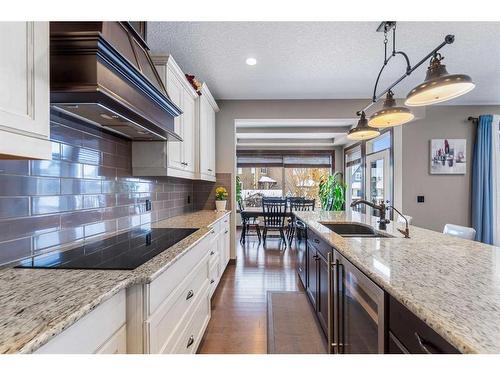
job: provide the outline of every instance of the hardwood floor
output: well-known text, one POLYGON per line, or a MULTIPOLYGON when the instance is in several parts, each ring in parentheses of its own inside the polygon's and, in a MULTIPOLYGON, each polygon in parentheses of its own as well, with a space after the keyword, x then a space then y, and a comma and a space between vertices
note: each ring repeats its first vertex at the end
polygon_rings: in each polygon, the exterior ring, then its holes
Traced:
MULTIPOLYGON (((198 353, 223 354, 232 353, 245 354, 258 353, 267 354, 266 316, 267 312, 267 291, 299 291, 303 289, 295 269, 295 250, 292 243, 292 248, 288 248, 284 251, 279 249, 279 240, 274 238, 268 238, 265 249, 262 243, 259 245, 256 237, 250 237, 244 246, 238 243, 237 252, 237 263, 228 266, 213 297, 212 304, 212 316, 206 331, 204 339, 199 348, 198 353)), ((239 230, 237 234, 238 240, 240 235, 239 230)))

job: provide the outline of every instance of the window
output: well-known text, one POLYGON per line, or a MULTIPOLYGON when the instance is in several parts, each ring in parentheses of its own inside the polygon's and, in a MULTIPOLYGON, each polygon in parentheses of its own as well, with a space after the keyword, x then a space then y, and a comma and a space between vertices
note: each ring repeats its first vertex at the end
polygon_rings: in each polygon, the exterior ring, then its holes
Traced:
MULTIPOLYGON (((363 180, 362 157, 362 152, 361 145, 359 145, 345 150, 345 182, 347 186, 346 193, 346 206, 348 206, 352 201, 363 198, 363 180)), ((359 211, 359 206, 355 209, 359 211)))
POLYGON ((284 178, 284 196, 304 197, 308 199, 315 199, 316 206, 320 208, 321 204, 319 197, 319 184, 323 176, 327 176, 331 173, 331 168, 284 168, 285 177, 284 178))
POLYGON ((238 175, 240 178, 242 188, 241 192, 245 207, 260 207, 261 205, 262 197, 283 197, 283 176, 282 167, 254 168, 242 167, 244 168, 238 168, 238 175), (266 171, 266 174, 261 173, 262 169, 266 171))
MULTIPOLYGON (((344 149, 345 171, 345 181, 347 186, 346 199, 347 204, 357 199, 376 200, 393 200, 393 174, 391 161, 392 135, 392 129, 375 138, 344 149)), ((365 207, 361 207, 356 209, 365 212, 365 207)), ((368 211, 372 214, 377 215, 377 211, 368 211)))
POLYGON ((244 151, 237 152, 237 172, 242 184, 242 196, 246 207, 260 207, 262 197, 273 197, 298 196, 316 200, 316 205, 320 206, 318 195, 321 178, 330 174, 332 170, 333 158, 333 151, 319 151, 299 153, 293 155, 277 151, 266 154, 256 151, 244 151))
POLYGON ((391 147, 391 133, 392 132, 388 131, 373 139, 366 141, 366 153, 369 154, 381 151, 386 149, 390 149, 391 147))

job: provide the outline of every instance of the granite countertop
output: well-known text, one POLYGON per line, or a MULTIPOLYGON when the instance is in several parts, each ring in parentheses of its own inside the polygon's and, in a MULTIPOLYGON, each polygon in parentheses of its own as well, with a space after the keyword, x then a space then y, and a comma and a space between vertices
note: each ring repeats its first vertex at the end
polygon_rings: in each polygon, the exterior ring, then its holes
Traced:
POLYGON ((319 222, 359 222, 378 228, 377 218, 355 212, 317 212, 296 212, 297 216, 326 240, 351 262, 400 302, 463 353, 500 353, 500 248, 454 237, 410 225, 410 239, 405 239, 397 230, 396 226, 404 226, 390 222, 386 231, 395 238, 343 238, 328 229, 319 222))
POLYGON ((5 269, 0 271, 0 353, 30 353, 35 351, 45 343, 91 311, 100 304, 110 298, 121 290, 135 284, 150 282, 160 275, 210 232, 209 227, 230 213, 210 211, 195 212, 161 221, 153 224, 154 228, 200 228, 200 229, 132 271, 98 270, 32 269, 5 269))

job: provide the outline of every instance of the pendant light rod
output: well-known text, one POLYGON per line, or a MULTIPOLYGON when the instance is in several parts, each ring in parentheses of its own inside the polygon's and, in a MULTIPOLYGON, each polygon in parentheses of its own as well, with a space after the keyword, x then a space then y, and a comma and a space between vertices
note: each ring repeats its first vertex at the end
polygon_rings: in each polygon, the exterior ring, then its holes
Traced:
POLYGON ((421 65, 426 62, 430 58, 434 56, 438 51, 446 45, 454 43, 455 36, 450 34, 445 37, 444 41, 435 48, 412 67, 410 64, 408 56, 404 52, 398 51, 393 51, 393 54, 387 58, 377 78, 373 97, 371 102, 365 107, 357 112, 358 117, 362 113, 367 111, 371 107, 381 98, 388 92, 407 77, 421 65), (380 76, 383 70, 392 56, 396 54, 400 54, 404 56, 406 60, 407 64, 407 69, 405 73, 377 96, 376 90, 380 76))

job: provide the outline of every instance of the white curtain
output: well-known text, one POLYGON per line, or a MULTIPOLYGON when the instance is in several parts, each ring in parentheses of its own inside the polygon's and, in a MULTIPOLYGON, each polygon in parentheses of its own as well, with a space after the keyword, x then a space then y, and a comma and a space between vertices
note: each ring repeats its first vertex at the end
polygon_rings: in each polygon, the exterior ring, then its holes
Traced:
POLYGON ((500 115, 493 115, 493 122, 491 128, 493 133, 492 136, 493 141, 492 148, 493 155, 492 162, 493 191, 493 234, 493 244, 500 247, 500 115))

